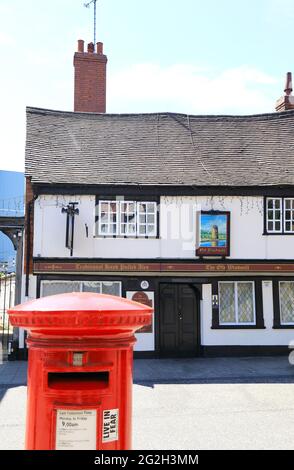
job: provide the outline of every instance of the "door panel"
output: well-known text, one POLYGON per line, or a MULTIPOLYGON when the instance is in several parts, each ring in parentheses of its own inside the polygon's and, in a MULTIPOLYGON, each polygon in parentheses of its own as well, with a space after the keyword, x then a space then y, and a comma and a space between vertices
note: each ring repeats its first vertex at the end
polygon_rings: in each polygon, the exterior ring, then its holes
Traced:
POLYGON ((163 285, 161 291, 160 302, 160 306, 161 324, 160 343, 164 345, 164 349, 168 351, 175 351, 177 347, 178 341, 178 331, 177 324, 178 320, 177 315, 178 315, 177 308, 177 292, 174 290, 173 285, 163 285))
POLYGON ((190 285, 186 284, 161 284, 160 289, 160 351, 162 355, 196 355, 198 350, 198 305, 196 293, 190 285))

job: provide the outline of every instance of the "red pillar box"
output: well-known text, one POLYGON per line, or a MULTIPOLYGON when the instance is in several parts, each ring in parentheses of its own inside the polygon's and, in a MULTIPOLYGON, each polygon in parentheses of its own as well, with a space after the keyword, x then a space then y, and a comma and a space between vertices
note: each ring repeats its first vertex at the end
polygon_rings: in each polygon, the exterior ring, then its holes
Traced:
POLYGON ((26 435, 26 450, 125 450, 131 448, 132 361, 133 357, 134 331, 151 323, 152 309, 141 304, 117 297, 92 293, 72 293, 47 297, 31 301, 13 308, 9 312, 11 324, 18 327, 24 327, 29 333, 27 341, 29 348, 27 418, 26 435))

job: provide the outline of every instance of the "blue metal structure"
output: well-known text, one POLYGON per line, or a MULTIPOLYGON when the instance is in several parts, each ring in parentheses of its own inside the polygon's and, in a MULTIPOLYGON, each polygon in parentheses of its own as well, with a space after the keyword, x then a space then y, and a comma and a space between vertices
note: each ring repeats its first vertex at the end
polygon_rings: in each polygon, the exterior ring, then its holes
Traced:
MULTIPOLYGON (((20 217, 24 215, 24 174, 20 172, 6 171, 0 170, 0 217, 20 217)), ((15 272, 15 251, 11 241, 4 233, 0 232, 0 271, 11 272, 15 272)))

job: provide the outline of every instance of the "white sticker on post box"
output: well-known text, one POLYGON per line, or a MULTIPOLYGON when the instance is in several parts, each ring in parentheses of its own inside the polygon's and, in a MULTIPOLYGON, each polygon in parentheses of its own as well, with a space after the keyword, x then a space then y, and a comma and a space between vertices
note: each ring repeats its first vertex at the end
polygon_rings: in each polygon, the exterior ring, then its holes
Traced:
POLYGON ((119 411, 118 409, 115 409, 111 410, 104 410, 103 413, 103 421, 102 438, 102 442, 106 443, 109 442, 117 441, 118 439, 118 435, 119 415, 119 411))
POLYGON ((57 410, 56 427, 56 450, 96 450, 97 413, 96 410, 57 410))

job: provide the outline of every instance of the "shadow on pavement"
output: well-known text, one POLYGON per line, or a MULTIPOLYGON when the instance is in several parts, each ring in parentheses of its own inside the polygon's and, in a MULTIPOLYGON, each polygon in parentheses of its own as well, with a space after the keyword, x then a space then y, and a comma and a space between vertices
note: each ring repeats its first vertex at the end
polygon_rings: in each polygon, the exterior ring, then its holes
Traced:
POLYGON ((0 402, 1 402, 7 390, 7 388, 1 388, 4 386, 0 386, 0 402))
POLYGON ((273 384, 294 383, 294 378, 286 378, 283 376, 281 377, 274 377, 254 378, 248 377, 236 378, 238 377, 230 378, 221 378, 207 379, 203 378, 187 379, 166 379, 138 380, 134 379, 133 384, 152 388, 156 385, 173 384, 232 384, 273 384))
POLYGON ((0 384, 0 404, 8 390, 15 388, 17 388, 22 387, 27 385, 24 383, 16 383, 14 384, 0 384))
POLYGON ((294 367, 290 364, 287 356, 282 357, 275 357, 225 358, 206 358, 172 359, 138 359, 134 361, 134 384, 153 388, 155 385, 164 384, 273 384, 294 383, 294 367))

